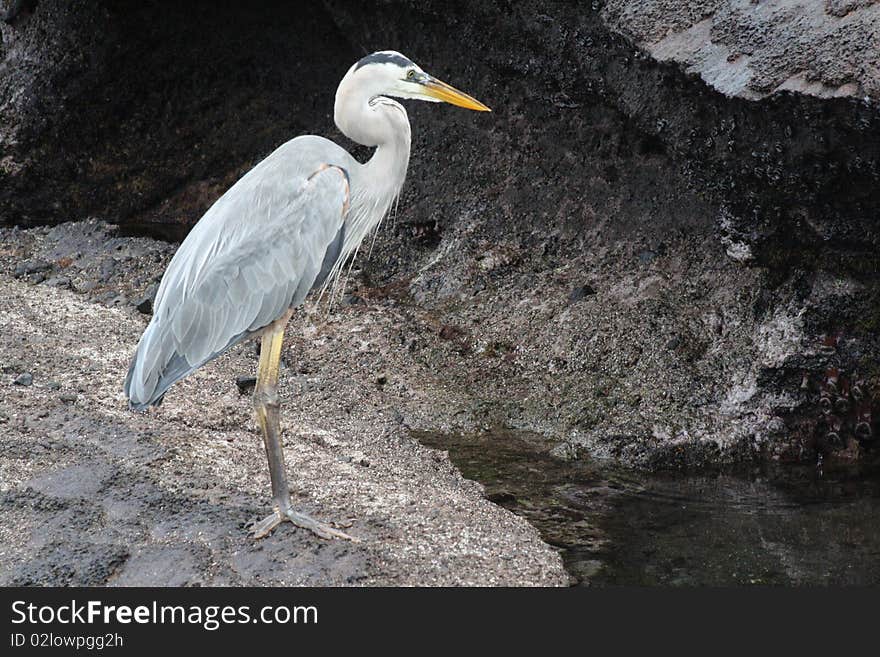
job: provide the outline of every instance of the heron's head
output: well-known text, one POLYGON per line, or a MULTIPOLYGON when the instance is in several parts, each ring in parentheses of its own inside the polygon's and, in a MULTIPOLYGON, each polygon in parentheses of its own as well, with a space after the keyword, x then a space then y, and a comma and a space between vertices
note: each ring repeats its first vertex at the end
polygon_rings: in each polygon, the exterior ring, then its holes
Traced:
POLYGON ((379 51, 363 58, 352 67, 346 76, 359 85, 369 89, 371 97, 388 96, 404 99, 421 100, 433 102, 444 102, 476 111, 491 111, 489 107, 470 96, 435 78, 424 71, 408 58, 396 51, 379 51))

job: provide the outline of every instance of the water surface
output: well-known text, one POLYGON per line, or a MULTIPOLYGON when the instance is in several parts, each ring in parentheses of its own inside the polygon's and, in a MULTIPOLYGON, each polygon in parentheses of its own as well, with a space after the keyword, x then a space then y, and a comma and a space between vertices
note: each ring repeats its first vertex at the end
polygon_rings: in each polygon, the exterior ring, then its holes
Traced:
POLYGON ((558 548, 574 583, 589 585, 653 585, 676 586, 727 585, 868 585, 880 583, 880 471, 838 467, 770 466, 731 473, 672 475, 645 474, 589 461, 567 461, 550 455, 550 445, 531 434, 511 433, 460 435, 419 432, 414 435, 427 446, 449 450, 451 459, 466 477, 483 482, 488 498, 526 518, 539 529, 545 541, 558 548))

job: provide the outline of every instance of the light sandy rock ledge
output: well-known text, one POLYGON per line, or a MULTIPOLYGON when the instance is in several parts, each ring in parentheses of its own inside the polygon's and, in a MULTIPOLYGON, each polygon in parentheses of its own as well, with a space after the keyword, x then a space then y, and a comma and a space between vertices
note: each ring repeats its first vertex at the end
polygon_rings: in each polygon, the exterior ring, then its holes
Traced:
POLYGON ((127 410, 120 389, 129 357, 146 321, 132 309, 105 308, 68 291, 0 277, 0 509, 0 583, 14 585, 565 585, 568 581, 559 557, 524 520, 482 498, 480 485, 462 478, 443 453, 421 447, 382 402, 371 373, 380 335, 369 312, 338 317, 319 329, 305 316, 295 320, 286 349, 304 352, 302 362, 324 361, 309 374, 285 371, 281 388, 286 450, 295 504, 324 519, 345 523, 363 543, 325 542, 287 525, 260 543, 249 538, 244 525, 269 511, 269 482, 259 435, 253 426, 249 396, 239 396, 233 380, 253 370, 253 347, 238 348, 174 387, 162 407, 142 415, 127 410), (361 348, 365 367, 346 369, 323 355, 361 348), (31 386, 14 384, 18 372, 27 370, 34 378, 31 386))

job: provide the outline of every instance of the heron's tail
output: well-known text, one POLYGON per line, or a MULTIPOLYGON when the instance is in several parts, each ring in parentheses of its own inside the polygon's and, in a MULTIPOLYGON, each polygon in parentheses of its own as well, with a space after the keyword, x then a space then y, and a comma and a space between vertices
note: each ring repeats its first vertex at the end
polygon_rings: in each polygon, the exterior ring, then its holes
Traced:
POLYGON ((166 391, 176 382, 235 345, 253 335, 256 331, 245 331, 233 337, 223 348, 194 364, 190 364, 186 357, 177 351, 177 344, 169 328, 156 320, 154 314, 154 318, 150 323, 142 336, 128 371, 124 384, 124 391, 132 409, 143 410, 152 405, 159 405, 166 391))
POLYGON ((174 343, 167 331, 154 320, 150 323, 142 336, 130 365, 124 384, 124 391, 131 407, 136 410, 143 410, 152 405, 160 404, 165 393, 171 385, 197 368, 190 365, 184 357, 176 352, 174 343))

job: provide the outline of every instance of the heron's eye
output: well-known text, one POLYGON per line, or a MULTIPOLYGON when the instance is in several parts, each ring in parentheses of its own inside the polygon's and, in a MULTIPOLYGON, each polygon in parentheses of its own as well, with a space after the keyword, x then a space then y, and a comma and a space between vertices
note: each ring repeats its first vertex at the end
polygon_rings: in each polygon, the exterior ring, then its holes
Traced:
POLYGON ((413 80, 415 79, 417 74, 415 70, 414 69, 410 69, 406 74, 406 78, 409 80, 413 80))

